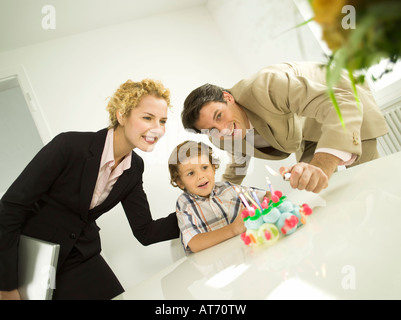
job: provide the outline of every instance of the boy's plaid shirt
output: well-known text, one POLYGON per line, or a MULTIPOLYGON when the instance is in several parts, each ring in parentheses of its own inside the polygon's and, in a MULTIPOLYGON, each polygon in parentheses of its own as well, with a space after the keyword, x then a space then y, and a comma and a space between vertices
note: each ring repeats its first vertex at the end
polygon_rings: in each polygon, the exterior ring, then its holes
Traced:
MULTIPOLYGON (((182 193, 177 200, 176 206, 176 210, 178 222, 181 232, 181 240, 184 247, 187 252, 191 252, 188 246, 189 241, 197 234, 216 230, 232 223, 244 207, 238 194, 235 189, 236 185, 229 182, 217 182, 212 192, 208 198, 195 195, 188 192, 182 193)), ((261 189, 253 188, 253 189, 261 203, 267 191, 261 189)), ((238 186, 244 189, 252 196, 248 187, 238 186)))

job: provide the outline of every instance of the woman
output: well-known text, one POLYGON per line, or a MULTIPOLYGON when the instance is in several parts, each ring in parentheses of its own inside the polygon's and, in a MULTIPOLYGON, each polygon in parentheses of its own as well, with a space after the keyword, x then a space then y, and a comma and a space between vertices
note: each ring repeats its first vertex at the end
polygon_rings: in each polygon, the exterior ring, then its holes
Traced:
POLYGON ((110 268, 100 255, 101 247, 98 227, 95 222, 97 218, 121 202, 134 235, 144 245, 175 238, 180 236, 175 213, 156 221, 152 219, 147 199, 142 186, 143 160, 133 151, 134 147, 147 152, 152 151, 155 145, 164 134, 168 108, 170 103, 169 91, 160 83, 150 80, 135 82, 129 80, 118 89, 110 100, 107 107, 111 123, 109 127, 98 132, 69 132, 58 135, 38 153, 4 195, 0 203, 0 299, 19 299, 17 272, 18 235, 23 234, 51 242, 61 244, 53 299, 110 299, 125 291, 110 268))

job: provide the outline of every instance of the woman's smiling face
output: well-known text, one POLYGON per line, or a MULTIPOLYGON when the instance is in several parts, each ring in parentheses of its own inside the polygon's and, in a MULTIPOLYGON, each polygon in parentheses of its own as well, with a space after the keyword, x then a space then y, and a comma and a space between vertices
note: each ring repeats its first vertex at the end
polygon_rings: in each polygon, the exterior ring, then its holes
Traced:
POLYGON ((147 96, 143 97, 136 108, 132 109, 129 116, 123 118, 123 126, 125 140, 132 146, 132 149, 137 148, 143 151, 152 152, 156 144, 165 133, 165 127, 167 119, 167 114, 168 106, 166 100, 148 94, 147 96))

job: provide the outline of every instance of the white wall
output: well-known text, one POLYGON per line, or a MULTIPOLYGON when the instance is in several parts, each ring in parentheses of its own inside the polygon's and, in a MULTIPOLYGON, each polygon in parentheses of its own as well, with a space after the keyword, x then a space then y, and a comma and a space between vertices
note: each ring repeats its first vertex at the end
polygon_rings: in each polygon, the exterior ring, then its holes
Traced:
MULTIPOLYGON (((144 185, 154 218, 162 217, 173 211, 179 191, 170 186, 168 181, 167 158, 171 151, 179 142, 189 138, 206 141, 205 137, 193 136, 183 131, 180 116, 183 100, 192 89, 207 82, 229 88, 239 80, 266 65, 287 60, 317 60, 320 56, 319 49, 307 29, 302 31, 308 45, 305 52, 301 55, 297 33, 288 33, 279 37, 279 33, 293 26, 292 13, 295 9, 291 0, 270 1, 254 0, 239 1, 209 0, 207 8, 202 7, 147 18, 43 43, 0 54, 0 70, 22 64, 29 78, 39 105, 48 123, 53 136, 60 132, 73 130, 88 131, 101 129, 107 125, 106 100, 120 84, 128 79, 139 80, 146 77, 158 79, 171 89, 173 108, 169 115, 167 134, 151 154, 140 153, 145 161, 144 185)), ((122 283, 127 288, 149 277, 172 262, 168 242, 142 247, 132 236, 122 209, 118 206, 98 220, 102 236, 103 252, 122 283)), ((266 172, 261 162, 255 161, 254 171, 246 179, 244 184, 266 188, 265 178, 266 172)), ((281 189, 288 189, 288 184, 276 181, 281 189)), ((218 177, 222 175, 223 168, 218 171, 218 177)), ((277 169, 281 163, 274 163, 277 169)))
POLYGON ((322 48, 307 26, 293 28, 306 20, 301 15, 293 0, 208 0, 207 6, 225 37, 231 45, 232 52, 240 63, 246 74, 252 74, 257 70, 268 65, 285 61, 325 61, 322 48))

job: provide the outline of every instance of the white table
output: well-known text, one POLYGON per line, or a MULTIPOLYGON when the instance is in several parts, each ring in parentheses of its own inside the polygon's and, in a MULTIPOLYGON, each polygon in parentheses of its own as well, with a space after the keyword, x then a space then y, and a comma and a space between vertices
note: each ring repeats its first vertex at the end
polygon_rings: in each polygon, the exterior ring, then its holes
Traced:
POLYGON ((253 248, 245 246, 239 236, 201 252, 184 257, 144 282, 126 291, 124 299, 301 299, 401 299, 401 152, 353 168, 338 172, 330 179, 329 187, 318 195, 294 190, 288 197, 295 203, 301 204, 305 202, 315 207, 312 215, 308 217, 308 222, 293 234, 281 239, 272 247, 253 248))

